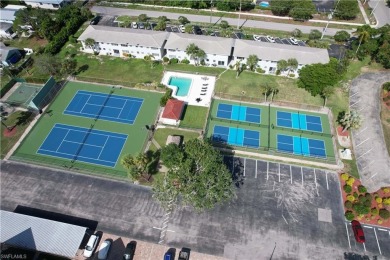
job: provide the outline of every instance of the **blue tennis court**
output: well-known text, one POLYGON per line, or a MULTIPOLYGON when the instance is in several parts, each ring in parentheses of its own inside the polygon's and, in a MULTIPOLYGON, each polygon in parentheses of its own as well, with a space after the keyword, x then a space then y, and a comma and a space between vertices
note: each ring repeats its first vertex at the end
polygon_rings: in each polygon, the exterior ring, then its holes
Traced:
POLYGON ((127 135, 84 128, 60 124, 56 124, 52 129, 41 146, 36 153, 57 157, 74 160, 111 167, 115 167, 118 158, 127 139, 127 135))
POLYGON ((262 109, 245 106, 226 104, 220 103, 219 105, 218 103, 217 113, 217 117, 219 118, 231 120, 242 121, 253 123, 260 123, 261 121, 261 110, 262 109))
POLYGON ((215 125, 212 137, 214 141, 227 143, 232 145, 239 146, 243 146, 253 148, 260 148, 260 132, 256 131, 239 128, 222 126, 215 125))
POLYGON ((143 99, 138 98, 115 95, 79 90, 75 95, 65 110, 63 114, 92 118, 97 118, 105 120, 123 123, 133 124, 143 103, 143 99))
POLYGON ((312 131, 319 132, 323 132, 322 124, 321 119, 319 116, 315 116, 298 113, 294 113, 281 111, 277 111, 277 126, 281 127, 297 129, 302 130, 312 131))
POLYGON ((311 139, 303 137, 295 136, 284 135, 278 134, 277 137, 277 147, 278 151, 283 152, 292 153, 297 155, 301 155, 314 157, 327 158, 326 154, 325 145, 324 141, 322 140, 311 139))

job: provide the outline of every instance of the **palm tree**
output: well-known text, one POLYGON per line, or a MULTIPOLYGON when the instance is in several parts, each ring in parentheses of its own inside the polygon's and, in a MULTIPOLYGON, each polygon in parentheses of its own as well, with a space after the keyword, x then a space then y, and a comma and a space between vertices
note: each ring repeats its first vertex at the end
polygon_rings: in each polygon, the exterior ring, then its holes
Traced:
POLYGON ((87 38, 85 41, 85 45, 90 48, 94 50, 95 44, 96 44, 95 40, 91 38, 87 38))
POLYGON ((147 61, 150 62, 151 68, 151 69, 155 67, 154 66, 155 62, 154 61, 155 57, 151 54, 147 55, 143 58, 147 61))
POLYGON ((196 65, 198 65, 198 61, 203 60, 206 55, 206 53, 196 45, 193 43, 189 44, 186 49, 186 54, 191 57, 189 58, 194 60, 196 65))
POLYGON ((298 63, 297 59, 293 58, 287 60, 288 75, 289 75, 291 70, 296 70, 298 67, 298 63))
POLYGON ((206 55, 205 51, 199 48, 196 54, 195 55, 196 61, 198 65, 202 60, 204 60, 206 56, 206 55))
POLYGON ((247 59, 247 63, 246 63, 250 70, 253 71, 257 65, 257 64, 259 60, 257 56, 255 55, 249 55, 247 59))
POLYGON ((236 70, 236 78, 238 78, 241 71, 241 60, 237 60, 234 65, 234 66, 236 70))
POLYGON ((327 101, 327 100, 334 92, 334 87, 331 86, 327 86, 322 90, 321 95, 324 99, 324 105, 323 105, 325 108, 327 101))
POLYGON ((359 40, 359 44, 357 49, 356 52, 357 53, 362 43, 366 42, 371 36, 371 29, 368 25, 364 25, 364 26, 359 27, 353 34, 357 35, 359 40))
POLYGON ((288 67, 288 65, 287 61, 282 59, 283 60, 279 60, 277 63, 277 70, 279 70, 281 72, 285 71, 288 67))
POLYGON ((362 119, 361 117, 356 111, 352 110, 347 112, 346 112, 340 120, 340 123, 343 127, 343 132, 347 131, 349 129, 356 129, 360 128, 362 123, 362 119))
POLYGON ((267 98, 270 92, 271 88, 267 85, 261 85, 260 88, 262 95, 264 95, 265 99, 265 102, 267 102, 267 98))
MULTIPOLYGON (((126 155, 121 159, 121 163, 124 168, 127 169, 128 173, 128 178, 134 181, 138 180, 139 178, 148 172, 147 170, 149 162, 149 159, 146 154, 142 153, 140 153, 135 157, 131 156, 133 155, 128 154, 126 155)), ((143 178, 149 182, 149 178, 143 178)))
POLYGON ((270 91, 272 95, 271 96, 271 102, 273 102, 274 95, 278 93, 279 90, 277 86, 276 85, 272 85, 268 87, 268 94, 270 91))

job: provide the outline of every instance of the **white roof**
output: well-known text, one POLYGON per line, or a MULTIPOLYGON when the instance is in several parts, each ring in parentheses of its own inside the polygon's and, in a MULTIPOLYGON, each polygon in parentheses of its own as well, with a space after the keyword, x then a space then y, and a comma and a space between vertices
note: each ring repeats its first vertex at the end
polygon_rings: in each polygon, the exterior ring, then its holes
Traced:
POLYGON ((24 9, 26 8, 26 6, 20 5, 8 5, 3 8, 5 9, 11 9, 15 10, 24 9))
POLYGON ((65 0, 25 0, 24 3, 25 1, 27 5, 29 2, 32 3, 37 3, 52 4, 59 4, 63 2, 65 0))
POLYGON ((329 58, 328 51, 325 49, 307 47, 290 45, 262 42, 247 40, 236 39, 234 49, 234 56, 247 58, 250 55, 257 55, 258 59, 267 60, 278 61, 283 59, 286 60, 293 58, 297 59, 298 63, 304 65, 308 64, 321 63, 325 64, 329 62, 329 58))
POLYGON ((12 23, 0 22, 0 29, 5 31, 12 27, 14 25, 10 24, 12 23))
POLYGON ((165 46, 165 49, 172 49, 184 51, 186 50, 187 46, 193 43, 199 47, 200 49, 204 50, 206 54, 214 54, 230 56, 234 40, 234 39, 230 38, 216 37, 212 36, 208 36, 189 34, 171 33, 169 37, 165 46))
POLYGON ((94 25, 90 25, 80 36, 78 39, 80 41, 86 40, 87 38, 91 38, 98 42, 124 44, 137 45, 149 47, 154 47, 161 48, 163 45, 169 34, 168 32, 160 31, 138 30, 127 28, 114 27, 94 25))
POLYGON ((0 234, 1 242, 12 246, 35 250, 48 253, 62 256, 70 258, 74 258, 85 234, 87 228, 55 221, 24 215, 6 211, 0 210, 0 222, 1 230, 0 234))

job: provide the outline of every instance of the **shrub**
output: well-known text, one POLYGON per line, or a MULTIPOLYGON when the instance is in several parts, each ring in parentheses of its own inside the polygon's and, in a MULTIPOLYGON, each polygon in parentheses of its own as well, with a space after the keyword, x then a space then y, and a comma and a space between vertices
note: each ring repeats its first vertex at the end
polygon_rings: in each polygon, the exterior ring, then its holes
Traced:
POLYGON ((361 195, 358 197, 358 201, 362 203, 366 202, 367 200, 365 196, 361 195))
POLYGON ((256 72, 264 74, 262 73, 266 73, 264 72, 266 71, 261 68, 258 68, 257 67, 256 72))
POLYGON ((169 99, 171 98, 172 93, 172 89, 168 88, 165 93, 164 96, 161 97, 160 102, 160 106, 164 107, 169 99))
POLYGON ((383 200, 382 199, 381 197, 376 197, 375 200, 378 204, 381 204, 383 200))
POLYGON ((161 83, 160 83, 156 86, 159 88, 167 88, 167 86, 161 83))
POLYGON ((298 29, 294 29, 291 34, 293 37, 301 37, 302 35, 302 31, 298 29))
POLYGON ((377 223, 380 224, 384 223, 383 222, 381 219, 378 219, 377 223))
POLYGON ((355 198, 358 198, 359 196, 357 192, 354 192, 353 195, 355 198))
POLYGON ((277 71, 276 69, 276 75, 280 75, 281 73, 282 72, 278 69, 277 71))
POLYGON ((349 185, 345 184, 343 187, 344 191, 347 193, 353 192, 352 191, 352 187, 349 185))
POLYGON ((353 205, 353 208, 357 214, 362 215, 364 215, 370 213, 370 207, 365 206, 363 203, 358 202, 353 205))
POLYGON ((352 186, 355 181, 356 180, 352 177, 349 177, 347 181, 345 182, 349 185, 352 186))
POLYGON ((367 193, 363 196, 365 196, 367 200, 371 201, 372 199, 372 195, 369 193, 367 193))
POLYGON ((386 220, 386 219, 390 218, 390 211, 389 211, 386 209, 380 209, 379 212, 379 216, 384 219, 386 220))
POLYGON ((289 76, 290 77, 295 77, 295 74, 294 73, 290 73, 289 76))
POLYGON ((346 201, 344 204, 345 208, 349 209, 353 209, 352 208, 353 205, 351 201, 346 201))
POLYGON ((358 187, 358 191, 361 193, 366 193, 367 191, 366 187, 362 185, 359 185, 358 187))
POLYGON ((384 198, 383 201, 384 204, 388 206, 389 204, 390 206, 390 197, 386 198, 384 198))
POLYGON ((355 201, 355 197, 352 195, 348 195, 347 198, 348 201, 353 202, 355 201))
POLYGON ((377 216, 379 214, 379 210, 377 208, 373 208, 371 209, 371 213, 373 216, 377 216))
POLYGON ((377 204, 377 207, 381 209, 382 207, 383 209, 383 204, 377 204))
POLYGON ((188 64, 191 62, 187 59, 184 59, 180 62, 184 64, 188 64))
POLYGON ((229 65, 229 69, 233 69, 233 65, 229 65))
POLYGON ((345 216, 348 221, 352 221, 355 217, 354 213, 351 211, 347 211, 346 213, 345 211, 345 216))
POLYGON ((70 43, 76 43, 76 37, 75 39, 73 35, 70 35, 68 39, 70 43))
POLYGON ((383 84, 382 87, 385 91, 390 91, 390 82, 387 82, 383 84))
POLYGON ((384 188, 382 188, 382 189, 385 194, 390 193, 390 188, 388 187, 384 188))
POLYGON ((341 178, 342 180, 347 181, 349 179, 349 175, 347 173, 343 173, 342 175, 341 173, 341 178))
POLYGON ((168 57, 164 56, 166 57, 162 57, 164 58, 162 59, 164 63, 169 63, 169 61, 170 61, 168 57))
POLYGON ((170 58, 170 63, 172 64, 176 64, 180 61, 176 58, 172 58, 171 60, 170 58))
POLYGON ((367 200, 363 202, 364 206, 369 207, 371 207, 371 203, 372 205, 371 200, 367 200))
POLYGON ((338 42, 344 42, 346 41, 350 38, 350 34, 346 31, 339 31, 334 35, 334 39, 338 42))

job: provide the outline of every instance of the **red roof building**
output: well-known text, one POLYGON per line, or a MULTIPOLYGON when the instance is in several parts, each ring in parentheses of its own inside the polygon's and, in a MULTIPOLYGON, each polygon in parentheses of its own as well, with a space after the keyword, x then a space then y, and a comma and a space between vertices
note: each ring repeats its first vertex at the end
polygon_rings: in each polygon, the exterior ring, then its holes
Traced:
POLYGON ((162 115, 161 118, 164 123, 168 123, 169 125, 169 122, 176 124, 176 122, 180 120, 184 107, 185 104, 184 101, 177 100, 173 99, 169 99, 167 102, 162 115))

